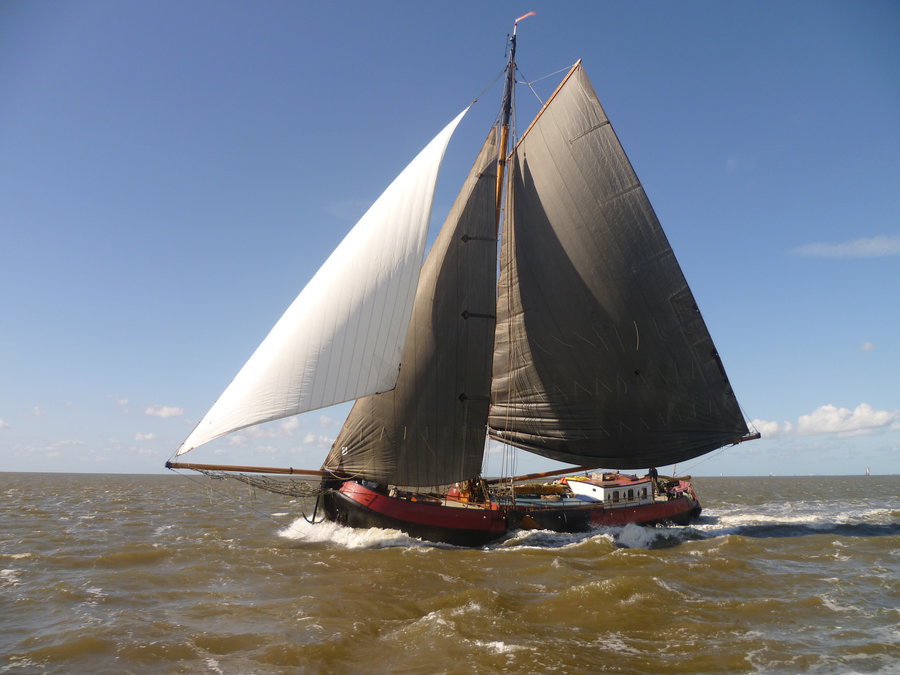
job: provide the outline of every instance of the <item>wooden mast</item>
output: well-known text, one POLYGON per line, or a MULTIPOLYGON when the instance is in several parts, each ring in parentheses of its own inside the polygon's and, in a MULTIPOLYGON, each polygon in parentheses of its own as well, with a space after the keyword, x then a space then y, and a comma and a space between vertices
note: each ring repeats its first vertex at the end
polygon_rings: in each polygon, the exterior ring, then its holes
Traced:
POLYGON ((517 25, 522 20, 537 13, 532 11, 516 19, 514 23, 514 28, 509 40, 509 58, 507 66, 506 78, 500 118, 500 132, 496 189, 496 211, 495 222, 499 229, 500 215, 502 205, 503 185, 507 157, 510 122, 513 102, 516 66, 515 62, 517 25))

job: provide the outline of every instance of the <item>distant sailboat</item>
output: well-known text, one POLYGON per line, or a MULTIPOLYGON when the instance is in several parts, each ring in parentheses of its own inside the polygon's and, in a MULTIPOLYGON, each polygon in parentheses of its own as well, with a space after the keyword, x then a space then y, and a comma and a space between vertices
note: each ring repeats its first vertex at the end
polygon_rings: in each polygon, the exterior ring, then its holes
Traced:
POLYGON ((534 481, 564 471, 488 480, 481 476, 486 437, 555 460, 577 464, 564 473, 670 465, 751 437, 720 359, 666 237, 579 60, 522 136, 509 151, 516 49, 516 30, 511 36, 502 108, 425 262, 420 266, 438 169, 449 139, 465 111, 445 127, 379 198, 320 269, 208 413, 176 452, 176 457, 231 431, 349 400, 357 400, 320 471, 169 463, 169 468, 323 475, 317 508, 332 520, 358 527, 393 527, 423 538, 466 545, 480 545, 520 528, 585 529, 594 524, 686 522, 700 513, 700 504, 688 480, 607 472, 549 484, 534 481))

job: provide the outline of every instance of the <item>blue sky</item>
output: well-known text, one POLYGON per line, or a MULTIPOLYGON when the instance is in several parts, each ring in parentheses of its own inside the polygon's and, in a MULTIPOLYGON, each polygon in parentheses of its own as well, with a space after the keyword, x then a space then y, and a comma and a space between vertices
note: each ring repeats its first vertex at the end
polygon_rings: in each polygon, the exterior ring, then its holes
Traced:
MULTIPOLYGON (((702 475, 900 472, 900 42, 900 5, 895 2, 447 2, 181 2, 6 0, 0 12, 0 471, 157 472, 365 208, 434 134, 493 81, 503 67, 505 39, 514 18, 532 9, 539 13, 520 26, 519 64, 523 77, 535 81, 581 58, 683 266, 742 405, 766 437, 678 467, 702 475)), ((186 456, 197 460, 318 468, 349 406, 345 405, 233 435, 186 456)), ((501 91, 495 84, 465 118, 447 152, 433 219, 440 223, 496 112, 501 91)), ((520 126, 524 128, 537 104, 527 87, 519 86, 520 126)), ((560 77, 556 75, 533 85, 546 98, 560 77)), ((539 470, 551 463, 519 458, 519 470, 539 470)))

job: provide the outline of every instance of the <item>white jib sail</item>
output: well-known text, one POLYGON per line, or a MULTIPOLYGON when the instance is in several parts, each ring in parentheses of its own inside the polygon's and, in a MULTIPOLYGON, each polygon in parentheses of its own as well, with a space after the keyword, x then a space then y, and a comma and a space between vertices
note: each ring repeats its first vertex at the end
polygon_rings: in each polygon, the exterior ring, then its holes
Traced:
POLYGON ((450 138, 468 107, 440 132, 399 175, 356 224, 282 316, 245 365, 177 451, 177 456, 230 432, 254 425, 392 389, 398 377, 401 353, 417 285, 439 168, 450 138))

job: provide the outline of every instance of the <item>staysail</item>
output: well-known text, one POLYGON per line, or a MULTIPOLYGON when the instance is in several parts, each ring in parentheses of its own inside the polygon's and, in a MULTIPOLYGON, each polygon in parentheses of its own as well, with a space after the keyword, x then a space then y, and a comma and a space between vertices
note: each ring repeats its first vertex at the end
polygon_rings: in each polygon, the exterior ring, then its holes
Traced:
POLYGON ((225 434, 250 426, 319 408, 392 388, 399 374, 400 356, 417 284, 438 171, 450 137, 466 111, 462 112, 421 151, 362 217, 287 310, 228 387, 177 451, 179 455, 225 434))
POLYGON ((497 145, 496 130, 490 132, 424 264, 405 343, 399 379, 393 390, 360 399, 355 404, 322 468, 338 473, 404 486, 439 485, 470 478, 481 472, 489 394, 496 294, 496 241, 495 196, 497 145))
POLYGON ((516 147, 511 163, 502 254, 490 427, 493 438, 550 458, 581 465, 632 468, 669 464, 694 457, 735 441, 747 433, 747 427, 707 329, 653 209, 580 64, 575 67, 516 147))

